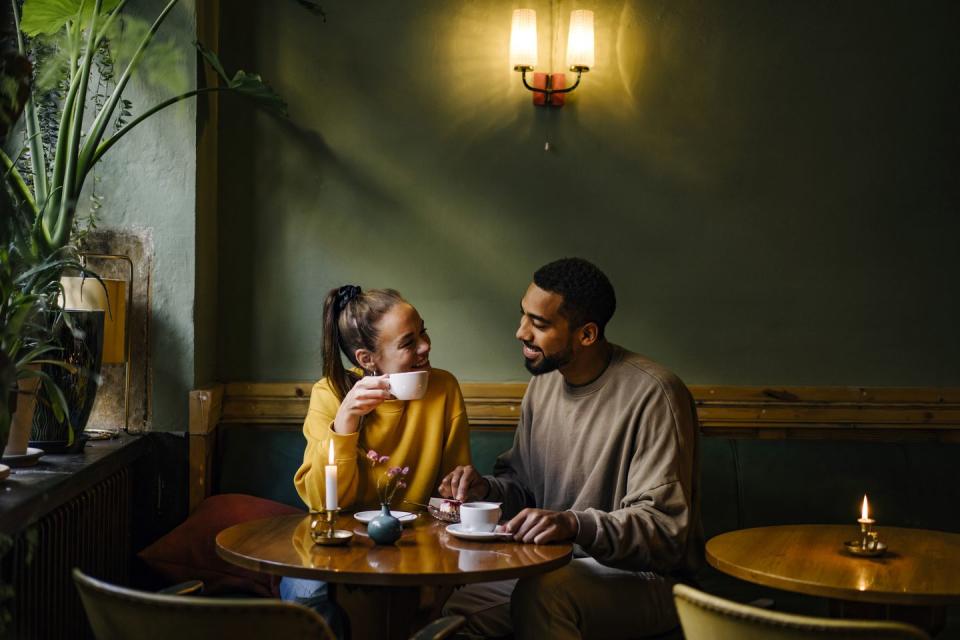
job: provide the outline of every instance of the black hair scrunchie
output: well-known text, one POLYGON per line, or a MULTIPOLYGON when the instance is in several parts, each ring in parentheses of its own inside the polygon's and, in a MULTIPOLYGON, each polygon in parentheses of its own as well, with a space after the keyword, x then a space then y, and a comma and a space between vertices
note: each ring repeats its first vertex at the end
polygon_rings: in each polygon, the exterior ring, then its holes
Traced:
POLYGON ((349 302, 359 296, 362 291, 361 287, 354 285, 344 285, 339 288, 336 297, 336 308, 337 314, 341 313, 349 302))

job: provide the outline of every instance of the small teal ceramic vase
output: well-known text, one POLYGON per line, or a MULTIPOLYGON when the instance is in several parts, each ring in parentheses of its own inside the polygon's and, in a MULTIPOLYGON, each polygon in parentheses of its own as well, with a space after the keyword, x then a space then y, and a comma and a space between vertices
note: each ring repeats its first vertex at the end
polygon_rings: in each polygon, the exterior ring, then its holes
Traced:
POLYGON ((389 504, 381 504, 381 514, 372 519, 367 527, 367 531, 370 537, 376 544, 383 545, 387 545, 395 543, 402 536, 402 526, 398 518, 391 515, 389 504))

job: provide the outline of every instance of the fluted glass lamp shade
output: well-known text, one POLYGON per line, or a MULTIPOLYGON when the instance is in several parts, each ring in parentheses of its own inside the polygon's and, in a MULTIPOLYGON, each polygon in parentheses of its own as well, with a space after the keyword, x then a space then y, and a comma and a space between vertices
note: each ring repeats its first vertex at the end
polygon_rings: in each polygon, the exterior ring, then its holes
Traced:
MULTIPOLYGON (((572 69, 580 67, 590 69, 594 67, 594 15, 592 11, 586 10, 576 10, 571 13, 569 35, 567 45, 567 65, 572 69)), ((516 16, 514 20, 516 25, 516 16)))
POLYGON ((102 363, 107 364, 119 364, 127 361, 126 345, 126 327, 127 281, 121 280, 88 278, 65 276, 61 278, 63 293, 60 303, 65 309, 78 310, 101 310, 105 312, 102 363))
POLYGON ((537 64, 537 37, 536 14, 535 10, 529 9, 516 9, 513 13, 510 47, 510 62, 511 68, 522 67, 534 68, 537 64))

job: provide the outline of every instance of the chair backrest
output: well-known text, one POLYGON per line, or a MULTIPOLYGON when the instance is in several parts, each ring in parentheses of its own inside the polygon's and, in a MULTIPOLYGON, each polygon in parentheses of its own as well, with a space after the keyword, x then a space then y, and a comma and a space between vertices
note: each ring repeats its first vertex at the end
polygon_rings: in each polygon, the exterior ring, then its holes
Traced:
POLYGON ((752 640, 756 639, 773 640, 802 640, 824 638, 840 639, 917 640, 929 640, 929 636, 918 628, 899 622, 848 620, 812 617, 770 611, 733 602, 705 593, 684 585, 675 585, 674 596, 683 631, 687 640, 752 640))
POLYGON ((312 639, 335 640, 321 615, 301 605, 274 600, 243 598, 210 598, 149 593, 115 586, 89 577, 75 568, 73 575, 96 640, 116 640, 134 638, 145 640, 161 639, 190 640, 224 637, 233 640, 280 638, 287 640, 312 639))

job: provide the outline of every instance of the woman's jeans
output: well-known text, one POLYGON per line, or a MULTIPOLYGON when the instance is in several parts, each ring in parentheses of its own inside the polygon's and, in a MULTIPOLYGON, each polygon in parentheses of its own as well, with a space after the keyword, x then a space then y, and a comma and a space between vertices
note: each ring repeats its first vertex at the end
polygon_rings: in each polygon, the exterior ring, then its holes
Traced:
POLYGON ((341 609, 330 599, 327 583, 321 581, 284 577, 281 581, 279 587, 281 600, 293 602, 303 605, 319 613, 327 622, 335 636, 340 639, 346 637, 345 628, 346 618, 341 609))

